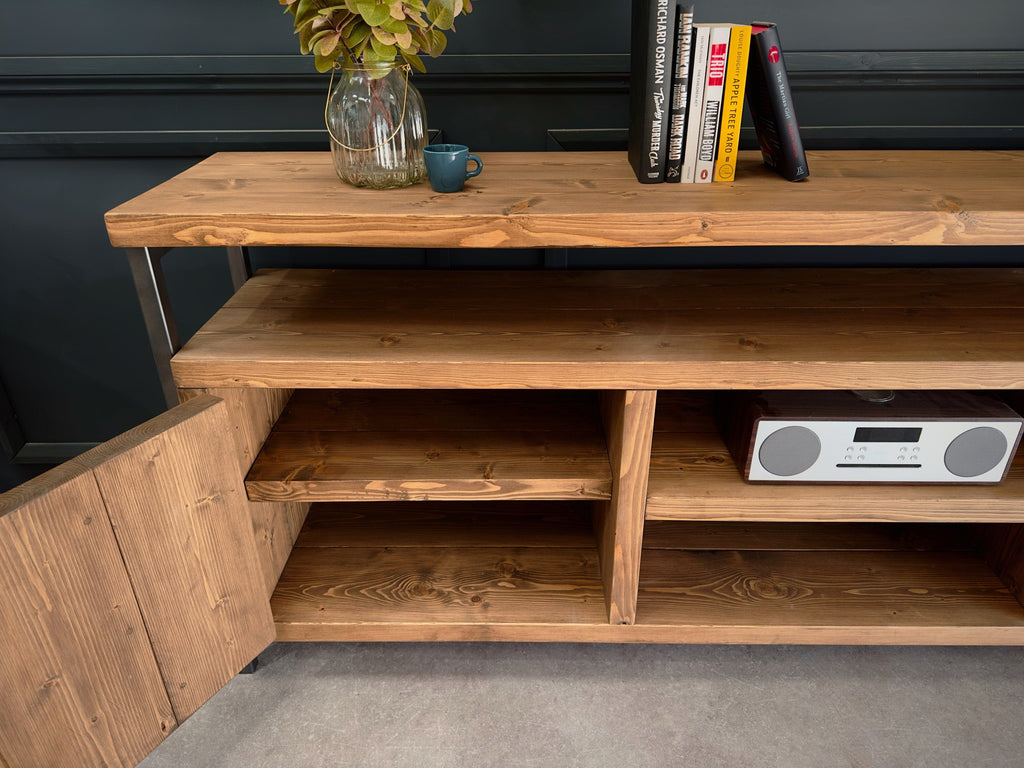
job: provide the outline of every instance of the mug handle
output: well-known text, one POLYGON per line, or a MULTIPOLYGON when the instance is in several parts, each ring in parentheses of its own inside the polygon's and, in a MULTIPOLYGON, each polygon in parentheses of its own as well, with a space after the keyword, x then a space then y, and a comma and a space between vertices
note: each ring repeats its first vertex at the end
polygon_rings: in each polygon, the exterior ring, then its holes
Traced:
POLYGON ((477 176, 481 173, 483 166, 482 161, 479 156, 470 153, 467 157, 467 162, 470 160, 477 162, 477 167, 472 171, 467 171, 466 176, 467 179, 477 176))

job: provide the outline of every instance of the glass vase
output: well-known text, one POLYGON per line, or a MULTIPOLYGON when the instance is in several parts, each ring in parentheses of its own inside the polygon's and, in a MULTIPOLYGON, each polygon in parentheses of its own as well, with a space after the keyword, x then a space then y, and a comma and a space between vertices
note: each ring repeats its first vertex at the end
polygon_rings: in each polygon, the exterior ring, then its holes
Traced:
POLYGON ((337 174, 343 181, 356 186, 384 189, 412 185, 426 178, 426 174, 422 151, 427 142, 425 106, 421 94, 410 81, 409 66, 393 63, 371 67, 343 67, 336 73, 335 84, 330 93, 324 117, 331 137, 331 153, 337 174))

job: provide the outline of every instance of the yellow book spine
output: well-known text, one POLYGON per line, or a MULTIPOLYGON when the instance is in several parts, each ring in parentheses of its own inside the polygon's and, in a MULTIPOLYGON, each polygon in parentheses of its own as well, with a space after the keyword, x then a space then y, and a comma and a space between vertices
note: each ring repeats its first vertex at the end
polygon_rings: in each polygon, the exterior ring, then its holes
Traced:
POLYGON ((714 181, 733 181, 735 175, 747 71, 751 41, 751 28, 748 24, 732 27, 726 69, 726 77, 719 134, 719 141, 714 170, 714 181))

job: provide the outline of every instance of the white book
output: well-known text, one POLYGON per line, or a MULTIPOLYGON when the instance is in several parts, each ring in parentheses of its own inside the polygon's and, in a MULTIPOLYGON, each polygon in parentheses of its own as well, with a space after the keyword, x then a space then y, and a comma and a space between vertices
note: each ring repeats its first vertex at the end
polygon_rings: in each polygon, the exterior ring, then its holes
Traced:
POLYGON ((693 62, 691 68, 690 90, 682 169, 682 183, 690 183, 694 182, 697 153, 703 109, 703 98, 707 68, 711 27, 706 24, 693 24, 693 62))

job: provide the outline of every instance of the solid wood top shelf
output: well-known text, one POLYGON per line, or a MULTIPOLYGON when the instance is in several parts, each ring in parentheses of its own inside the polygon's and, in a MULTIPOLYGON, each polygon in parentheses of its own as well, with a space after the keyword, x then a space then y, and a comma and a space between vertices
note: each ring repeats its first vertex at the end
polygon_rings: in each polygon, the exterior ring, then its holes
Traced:
POLYGON ((274 270, 258 273, 193 337, 171 363, 180 387, 568 389, 1024 389, 1024 269, 778 269, 768 270, 576 271, 382 271, 274 270))
POLYGON ((811 179, 790 184, 762 166, 759 153, 743 153, 735 182, 703 185, 639 184, 621 152, 484 153, 485 170, 458 194, 436 194, 426 182, 400 190, 379 191, 353 188, 337 180, 328 153, 288 152, 219 153, 107 213, 106 224, 112 245, 126 247, 285 245, 439 248, 547 248, 735 245, 1012 245, 1024 242, 1024 151, 830 151, 808 153, 811 179))

